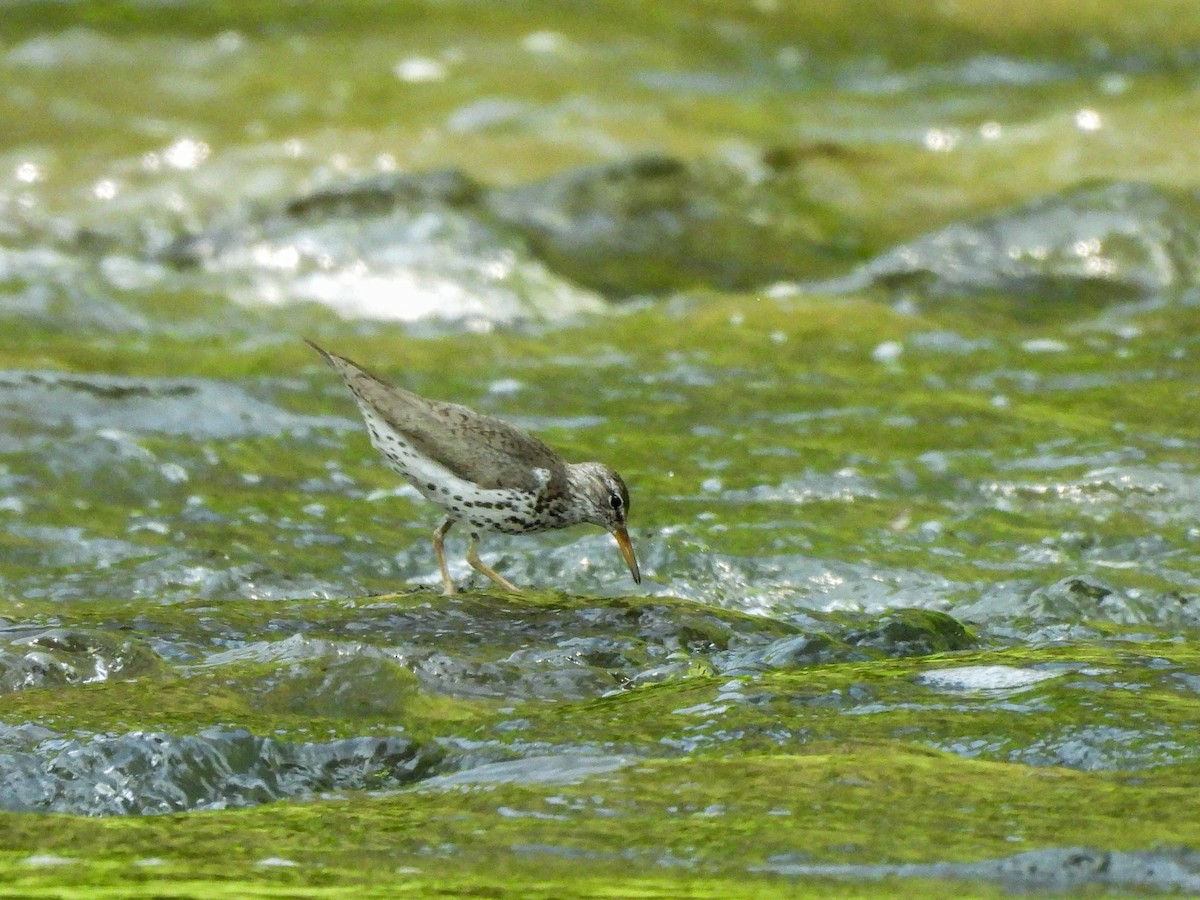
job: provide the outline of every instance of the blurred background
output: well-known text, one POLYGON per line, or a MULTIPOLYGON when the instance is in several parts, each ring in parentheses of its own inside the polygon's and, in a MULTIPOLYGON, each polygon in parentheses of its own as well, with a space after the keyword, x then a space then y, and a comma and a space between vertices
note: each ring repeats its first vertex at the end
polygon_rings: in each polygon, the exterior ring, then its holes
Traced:
MULTIPOLYGON (((1200 624, 1200 140, 1200 7, 1186 0, 1008 0, 504 3, 462 0, 238 3, 20 1, 0 5, 0 592, 8 721, 23 723, 26 687, 62 687, 56 730, 3 737, 26 787, 0 795, 5 808, 104 813, 242 805, 329 788, 318 776, 226 796, 181 762, 170 787, 113 788, 113 755, 144 751, 140 728, 187 735, 222 722, 300 740, 315 715, 332 735, 301 768, 362 755, 357 738, 417 712, 372 705, 378 679, 445 699, 511 704, 596 698, 619 686, 958 650, 1033 654, 982 687, 1038 691, 1036 728, 993 695, 985 725, 921 721, 922 744, 963 756, 1108 772, 1194 760, 1194 744, 1172 712, 1136 725, 1101 699, 1136 681, 1195 702, 1196 660, 1185 656, 1200 624), (439 515, 376 461, 346 390, 301 340, 305 335, 424 395, 458 401, 532 429, 571 459, 604 459, 631 485, 631 531, 647 580, 635 593, 611 538, 595 529, 484 541, 485 561, 561 604, 660 603, 664 623, 628 636, 622 616, 524 627, 525 606, 451 605, 457 623, 394 616, 384 599, 327 621, 344 600, 440 585, 429 537, 439 515), (72 692, 122 672, 179 684, 178 718, 164 718, 155 697, 72 692), (1043 650, 1069 668, 1099 658, 1093 707, 1061 699, 1043 650), (66 731, 87 751, 68 766, 76 794, 46 772, 66 731), (725 624, 714 638, 666 599, 695 601, 725 624), (213 687, 192 666, 247 684, 209 708, 213 687), (323 683, 310 670, 334 657, 356 660, 323 683), (114 645, 113 628, 141 635, 114 645)), ((441 772, 520 754, 510 733, 493 722, 468 760, 436 728, 441 772)), ((352 788, 418 777, 391 759, 335 783, 352 788)), ((788 748, 845 726, 805 724, 777 739, 788 748)), ((691 752, 692 738, 656 734, 644 752, 691 752)), ((203 745, 223 760, 249 750, 226 736, 203 745)), ((880 687, 839 702, 879 713, 880 687)), ((471 578, 452 534, 453 575, 471 578)), ((713 742, 735 753, 733 727, 713 742)))
MULTIPOLYGON (((1197 232, 1195 115, 1199 18, 1187 3, 1147 3, 1136 16, 1114 3, 981 4, 760 3, 530 5, 446 2, 311 4, 14 3, 5 8, 0 76, 0 246, 6 542, 0 584, 49 596, 386 590, 429 570, 428 512, 409 500, 363 500, 396 489, 357 433, 351 406, 297 338, 306 333, 415 388, 516 418, 575 456, 602 456, 628 474, 651 568, 676 593, 753 608, 831 599, 826 571, 870 564, 866 581, 836 603, 877 605, 880 576, 910 604, 973 597, 995 571, 1052 581, 1114 554, 1119 582, 1195 590, 1195 574, 1143 570, 1196 543, 1194 445, 1175 429, 1192 418, 1197 232), (1130 510, 1130 492, 1152 517, 1100 549, 1094 523, 1130 510)), ((619 574, 603 541, 585 541, 555 570, 529 573, 541 582, 600 589, 619 574), (580 582, 583 556, 602 571, 580 582)))

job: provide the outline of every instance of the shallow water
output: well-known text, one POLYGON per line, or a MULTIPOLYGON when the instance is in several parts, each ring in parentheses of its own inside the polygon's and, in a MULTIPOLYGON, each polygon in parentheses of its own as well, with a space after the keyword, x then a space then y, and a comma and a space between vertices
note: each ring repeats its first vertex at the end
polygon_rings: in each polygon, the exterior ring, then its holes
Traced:
MULTIPOLYGON (((820 878, 963 879, 1027 888, 1040 864, 1068 887, 1104 880, 1072 856, 1198 846, 1185 795, 1196 789, 1200 619, 1199 216, 1196 188, 1194 21, 1175 7, 1096 5, 1085 24, 1063 3, 1007 18, 975 2, 924 14, 886 4, 865 22, 853 8, 600 6, 542 12, 452 4, 293 9, 27 3, 7 12, 0 51, 0 605, 0 800, 8 866, 35 887, 61 886, 65 858, 78 884, 187 879, 387 891, 402 882, 554 893, 584 872, 592 885, 723 891, 752 877, 763 891, 834 888, 820 878), (483 558, 531 593, 493 596, 450 536, 451 573, 468 592, 443 599, 429 535, 439 516, 375 459, 345 388, 301 340, 304 335, 426 395, 456 400, 531 428, 571 459, 603 458, 632 488, 631 530, 646 580, 636 589, 610 537, 591 529, 484 541, 483 558), (99 817, 45 836, 38 824, 49 811, 99 817), (338 823, 332 850, 315 819, 338 823)), ((1192 855, 1121 857, 1120 885, 1179 889, 1197 876, 1192 855)))

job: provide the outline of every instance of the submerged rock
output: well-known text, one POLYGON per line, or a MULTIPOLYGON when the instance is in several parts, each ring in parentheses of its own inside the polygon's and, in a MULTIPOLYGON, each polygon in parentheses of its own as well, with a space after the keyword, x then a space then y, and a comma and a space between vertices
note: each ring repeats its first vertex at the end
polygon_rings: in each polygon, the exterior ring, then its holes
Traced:
POLYGON ((234 299, 249 307, 304 301, 320 303, 348 318, 393 321, 446 320, 484 327, 490 324, 559 319, 602 307, 599 297, 568 282, 532 255, 518 234, 495 220, 486 205, 486 190, 459 171, 439 171, 379 176, 297 197, 270 211, 233 209, 225 222, 175 239, 157 252, 157 258, 180 269, 200 269, 206 282, 216 279, 234 299))
POLYGON ((163 664, 156 654, 137 639, 102 632, 77 629, 55 628, 26 635, 11 641, 6 647, 0 647, 0 692, 55 686, 95 683, 118 677, 127 678, 160 670, 163 664))
POLYGON ((428 206, 437 204, 458 208, 477 207, 486 192, 483 186, 459 170, 447 169, 415 174, 404 173, 376 176, 346 187, 321 190, 288 202, 284 210, 291 217, 320 219, 336 216, 356 217, 385 213, 400 205, 428 206))
POLYGON ((301 797, 324 791, 400 786, 423 777, 442 754, 398 737, 363 737, 320 743, 295 744, 256 736, 242 729, 211 728, 196 735, 178 736, 157 732, 137 732, 81 738, 52 737, 28 747, 0 747, 0 767, 6 774, 0 789, 0 810, 55 812, 85 815, 146 814, 251 806, 283 798, 301 797))
POLYGON ((1089 886, 1195 892, 1200 891, 1200 853, 1190 849, 1175 849, 1144 851, 1123 851, 1068 847, 1038 849, 1002 858, 962 863, 944 862, 916 864, 829 864, 798 862, 783 858, 753 868, 783 875, 854 879, 935 878, 995 882, 1012 891, 1046 890, 1061 891, 1078 891, 1089 886))
POLYGON ((722 671, 730 673, 770 670, 782 671, 840 662, 860 662, 876 659, 918 656, 974 648, 978 641, 961 623, 944 613, 915 609, 901 609, 871 618, 853 616, 851 622, 830 622, 814 632, 782 638, 765 647, 724 657, 718 663, 722 671))
POLYGON ((1200 197, 1190 192, 1174 192, 1141 182, 1116 182, 1084 186, 1064 194, 1049 195, 971 222, 955 223, 887 251, 859 268, 854 274, 821 287, 852 291, 875 285, 912 290, 934 298, 996 293, 1030 297, 1042 301, 1103 301, 1135 299, 1196 285, 1200 269, 1200 197))
POLYGON ((1052 584, 1036 588, 1023 598, 989 594, 974 602, 956 607, 955 613, 965 621, 982 624, 994 620, 1030 620, 1036 623, 1064 623, 1069 624, 1108 621, 1124 625, 1152 625, 1194 628, 1200 625, 1200 597, 1176 592, 1160 594, 1121 591, 1090 575, 1080 574, 1066 577, 1052 584))
POLYGON ((313 299, 354 317, 403 320, 472 318, 492 322, 553 317, 600 308, 593 290, 611 298, 703 286, 737 289, 820 274, 846 258, 846 222, 835 221, 829 209, 809 198, 795 157, 768 152, 750 166, 649 156, 574 171, 514 188, 488 188, 453 170, 378 176, 298 197, 273 210, 235 212, 230 222, 176 238, 157 253, 160 261, 232 277, 234 295, 254 304, 313 299))
POLYGON ((327 188, 286 201, 281 211, 273 211, 256 221, 214 227, 206 231, 182 235, 161 249, 157 255, 165 262, 182 267, 199 265, 216 259, 253 239, 287 233, 287 223, 311 222, 316 223, 338 219, 360 219, 389 214, 402 207, 422 208, 444 206, 456 208, 469 208, 477 205, 484 188, 458 170, 436 170, 417 174, 400 173, 375 176, 343 186, 327 188))
POLYGON ((960 622, 946 614, 930 610, 902 609, 879 616, 864 626, 850 629, 842 635, 842 639, 851 646, 871 649, 889 658, 915 656, 969 649, 977 645, 977 640, 960 622))
MULTIPOLYGON (((227 382, 195 378, 146 378, 93 373, 77 374, 59 372, 9 370, 0 372, 0 426, 13 435, 0 441, 0 448, 10 451, 25 446, 15 436, 30 433, 40 434, 70 431, 97 434, 111 442, 128 442, 120 432, 181 436, 198 439, 225 439, 296 432, 316 427, 341 429, 348 426, 344 419, 291 413, 250 395, 245 389, 227 382)), ((152 458, 146 451, 133 450, 133 454, 152 458)))
POLYGON ((666 156, 648 156, 571 172, 540 182, 491 194, 489 206, 500 219, 519 230, 552 269, 612 297, 704 287, 745 289, 789 278, 811 277, 845 256, 847 223, 834 220, 830 210, 811 200, 793 159, 767 153, 752 173, 715 161, 685 162, 666 156))

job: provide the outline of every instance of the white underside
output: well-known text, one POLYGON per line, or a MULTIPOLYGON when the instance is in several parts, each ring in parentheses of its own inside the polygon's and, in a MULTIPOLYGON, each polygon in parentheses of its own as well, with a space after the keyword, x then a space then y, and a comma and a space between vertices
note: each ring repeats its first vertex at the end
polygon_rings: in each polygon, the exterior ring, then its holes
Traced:
MULTIPOLYGON (((360 403, 360 407, 372 443, 392 469, 408 481, 427 499, 443 508, 452 518, 463 521, 476 530, 521 533, 527 529, 510 520, 514 517, 529 520, 532 516, 534 498, 525 493, 506 489, 485 489, 456 475, 444 466, 424 456, 369 408, 360 403)), ((550 472, 538 468, 544 486, 549 480, 550 472)))

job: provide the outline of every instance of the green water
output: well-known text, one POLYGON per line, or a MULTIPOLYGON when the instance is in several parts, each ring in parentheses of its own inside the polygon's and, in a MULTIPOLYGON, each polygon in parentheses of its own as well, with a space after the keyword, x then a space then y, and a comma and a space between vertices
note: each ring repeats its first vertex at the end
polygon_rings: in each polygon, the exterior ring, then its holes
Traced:
MULTIPOLYGON (((967 862, 1062 846, 1128 851, 1197 846, 1200 445, 1195 122, 1198 13, 1180 3, 957 3, 919 11, 905 4, 451 4, 18 4, 0 26, 0 656, 0 759, 11 777, 64 773, 0 812, 0 896, 764 896, 963 895, 961 881, 797 877, 787 865, 967 862), (494 596, 476 579, 459 598, 441 598, 429 535, 438 517, 376 461, 346 392, 300 338, 308 335, 406 386, 526 424, 571 459, 603 458, 631 485, 631 530, 646 582, 635 590, 609 537, 586 531, 484 541, 485 558, 531 592, 494 596), (368 738, 396 755, 299 790, 196 805, 231 774, 196 762, 179 805, 148 810, 100 777, 94 795, 71 794, 74 766, 113 741, 217 734, 260 747, 265 783, 286 780, 293 748, 368 738), (1013 223, 1014 258, 1068 262, 996 285, 977 272, 838 281, 897 245, 989 214, 1013 223), (474 188, 397 212, 285 214, 288 203, 382 175, 460 168, 474 188), (1111 182, 1149 182, 1100 249, 1053 241, 1089 210, 1027 227, 1019 205, 1111 182), (337 305, 359 294, 429 298, 431 314, 353 315, 337 305), (173 241, 211 236, 213 259, 177 265, 173 241), (959 670, 1012 673, 1010 687, 936 681, 959 670), (598 175, 593 167, 653 154, 676 161, 598 175), (90 817, 37 811, 59 809, 186 813, 90 817), (1099 264, 1090 277, 1063 277, 1073 255, 1099 264)), ((994 879, 968 886, 979 897, 1008 890, 994 879)), ((140 785, 124 750, 111 763, 140 785)), ((455 578, 470 575, 451 537, 455 578)))

